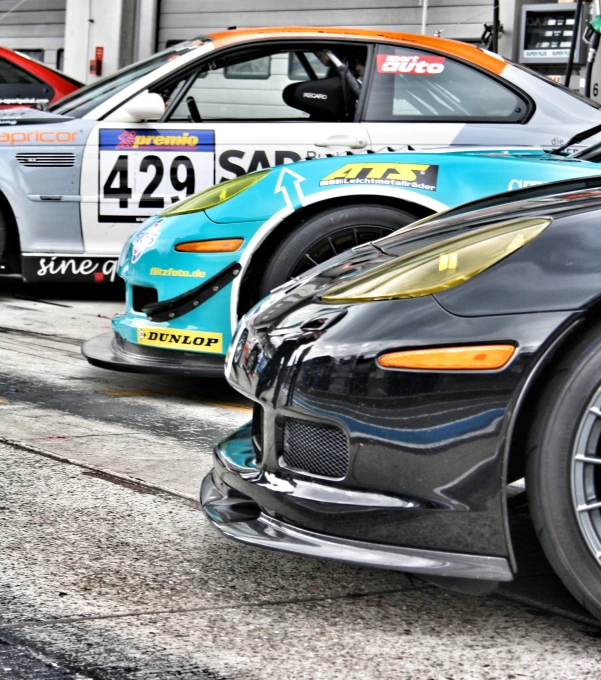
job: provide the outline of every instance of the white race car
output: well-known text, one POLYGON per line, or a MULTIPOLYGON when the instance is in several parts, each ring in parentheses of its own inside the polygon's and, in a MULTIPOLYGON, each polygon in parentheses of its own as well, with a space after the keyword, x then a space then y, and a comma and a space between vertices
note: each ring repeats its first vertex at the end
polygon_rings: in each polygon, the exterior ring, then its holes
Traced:
POLYGON ((58 103, 49 112, 29 111, 3 112, 0 127, 0 272, 20 272, 26 280, 113 280, 120 248, 137 222, 210 185, 259 169, 319 156, 399 149, 409 145, 420 147, 463 146, 558 146, 579 131, 601 123, 601 113, 595 104, 530 71, 474 46, 438 38, 354 29, 276 28, 223 32, 176 46, 82 89, 58 103))

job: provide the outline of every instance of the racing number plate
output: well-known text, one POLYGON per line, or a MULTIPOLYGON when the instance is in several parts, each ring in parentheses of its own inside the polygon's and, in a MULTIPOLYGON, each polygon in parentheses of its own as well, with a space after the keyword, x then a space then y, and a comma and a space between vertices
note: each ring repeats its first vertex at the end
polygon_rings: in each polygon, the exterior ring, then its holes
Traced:
POLYGON ((137 222, 170 206, 180 200, 214 184, 215 136, 213 130, 151 129, 101 129, 99 143, 99 191, 98 218, 100 222, 137 222))

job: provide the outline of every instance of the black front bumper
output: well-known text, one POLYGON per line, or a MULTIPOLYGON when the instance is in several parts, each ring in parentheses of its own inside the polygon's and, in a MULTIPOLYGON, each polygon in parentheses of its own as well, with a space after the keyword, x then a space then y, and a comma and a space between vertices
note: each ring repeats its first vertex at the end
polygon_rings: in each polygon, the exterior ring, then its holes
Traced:
MULTIPOLYGON (((431 550, 375 543, 334 536, 309 530, 281 520, 265 510, 257 499, 267 499, 267 505, 277 507, 280 500, 285 503, 286 478, 275 475, 265 475, 255 469, 249 447, 253 446, 249 437, 244 450, 244 428, 216 448, 213 472, 206 476, 201 486, 200 501, 206 516, 225 537, 247 544, 312 557, 340 561, 359 566, 383 568, 430 576, 501 582, 513 580, 513 573, 508 560, 503 557, 431 550), (234 456, 228 456, 227 445, 235 439, 236 443, 234 456), (240 489, 252 493, 253 497, 245 495, 240 489)), ((329 487, 311 481, 307 502, 320 503, 314 499, 322 495, 321 503, 327 503, 326 498, 330 494, 329 487)), ((360 492, 347 501, 361 503, 360 492)), ((298 496, 304 490, 298 487, 291 494, 298 496)))
POLYGON ((116 333, 105 333, 86 341, 82 346, 82 353, 91 364, 98 367, 126 372, 180 375, 199 377, 224 377, 224 360, 222 355, 208 355, 179 351, 171 351, 167 352, 159 348, 142 346, 126 341, 116 333))

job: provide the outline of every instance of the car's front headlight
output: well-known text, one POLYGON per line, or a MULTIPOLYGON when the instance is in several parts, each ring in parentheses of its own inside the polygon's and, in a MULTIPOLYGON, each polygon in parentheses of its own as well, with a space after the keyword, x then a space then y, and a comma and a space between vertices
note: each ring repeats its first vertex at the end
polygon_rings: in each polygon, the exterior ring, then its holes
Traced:
POLYGON ((357 302, 418 297, 433 294, 456 286, 474 277, 520 248, 540 234, 553 221, 548 218, 534 218, 509 221, 471 231, 460 236, 442 241, 384 264, 356 277, 332 287, 321 298, 326 302, 357 302))
POLYGON ((192 196, 177 203, 173 206, 164 211, 161 215, 163 217, 193 213, 208 209, 224 203, 254 185, 272 171, 267 169, 224 182, 192 196))

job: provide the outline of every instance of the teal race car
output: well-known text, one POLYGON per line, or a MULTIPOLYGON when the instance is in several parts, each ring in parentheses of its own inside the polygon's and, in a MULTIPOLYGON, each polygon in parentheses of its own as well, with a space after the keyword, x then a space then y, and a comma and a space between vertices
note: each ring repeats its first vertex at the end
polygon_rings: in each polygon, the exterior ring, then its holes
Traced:
POLYGON ((224 357, 240 316, 277 286, 344 251, 375 240, 434 213, 489 195, 560 180, 601 175, 596 157, 601 157, 601 148, 593 147, 575 156, 530 149, 513 150, 417 152, 351 155, 304 161, 263 170, 222 183, 186 199, 148 220, 128 238, 121 254, 118 273, 126 281, 126 311, 112 320, 112 332, 88 340, 81 350, 91 364, 114 370, 211 376, 222 376, 224 357))

